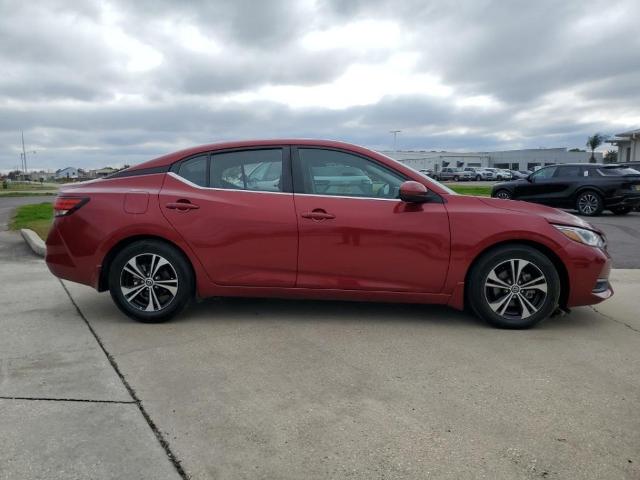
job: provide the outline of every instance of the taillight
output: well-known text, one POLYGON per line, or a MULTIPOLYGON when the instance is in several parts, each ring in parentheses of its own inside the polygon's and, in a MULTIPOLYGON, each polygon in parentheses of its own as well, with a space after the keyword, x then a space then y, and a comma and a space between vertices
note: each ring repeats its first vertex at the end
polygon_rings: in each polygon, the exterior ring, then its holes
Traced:
POLYGON ((72 197, 58 196, 55 200, 53 208, 55 217, 59 217, 68 215, 72 213, 77 210, 89 201, 89 198, 85 197, 72 197))

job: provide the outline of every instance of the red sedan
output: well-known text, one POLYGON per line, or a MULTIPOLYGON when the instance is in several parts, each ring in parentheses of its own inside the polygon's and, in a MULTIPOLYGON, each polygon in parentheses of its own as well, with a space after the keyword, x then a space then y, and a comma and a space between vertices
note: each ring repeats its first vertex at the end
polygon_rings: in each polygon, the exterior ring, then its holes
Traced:
POLYGON ((608 280, 610 261, 603 233, 577 217, 552 208, 516 201, 458 195, 444 186, 383 155, 364 148, 340 142, 312 140, 270 140, 212 144, 176 152, 127 169, 103 179, 63 187, 55 202, 55 222, 47 240, 46 262, 54 276, 109 291, 117 306, 128 316, 147 322, 163 321, 182 311, 194 297, 230 296, 303 298, 443 304, 459 309, 467 307, 494 326, 526 329, 562 308, 599 303, 613 294, 608 280))

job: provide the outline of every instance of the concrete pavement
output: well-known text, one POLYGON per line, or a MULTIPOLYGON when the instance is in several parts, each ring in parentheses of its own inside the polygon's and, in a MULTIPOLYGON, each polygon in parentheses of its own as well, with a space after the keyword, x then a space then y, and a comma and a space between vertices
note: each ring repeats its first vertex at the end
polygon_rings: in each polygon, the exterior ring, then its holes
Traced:
POLYGON ((551 319, 534 330, 513 332, 491 329, 467 315, 444 308, 406 305, 231 299, 207 301, 188 310, 180 319, 163 325, 144 325, 127 320, 111 304, 110 298, 78 285, 68 284, 71 295, 130 381, 148 412, 171 441, 171 446, 191 478, 396 478, 479 479, 575 478, 588 479, 640 477, 640 415, 640 324, 624 305, 639 306, 630 293, 640 285, 638 272, 614 272, 614 283, 627 300, 603 303, 602 314, 591 308, 578 308, 569 316, 551 319))
POLYGON ((41 259, 32 255, 17 234, 0 231, 0 430, 0 478, 182 478, 169 457, 174 455, 191 479, 279 478, 427 479, 640 478, 640 320, 638 316, 640 270, 613 270, 614 298, 593 308, 578 308, 568 316, 551 319, 530 331, 493 330, 465 314, 441 307, 402 305, 238 299, 211 300, 195 305, 173 322, 156 325, 138 324, 121 315, 107 295, 51 277, 41 259))
POLYGON ((30 252, 19 235, 7 232, 0 233, 0 383, 0 479, 68 479, 73 478, 110 479, 117 478, 180 479, 179 475, 138 407, 59 281, 49 274, 44 262, 30 252))

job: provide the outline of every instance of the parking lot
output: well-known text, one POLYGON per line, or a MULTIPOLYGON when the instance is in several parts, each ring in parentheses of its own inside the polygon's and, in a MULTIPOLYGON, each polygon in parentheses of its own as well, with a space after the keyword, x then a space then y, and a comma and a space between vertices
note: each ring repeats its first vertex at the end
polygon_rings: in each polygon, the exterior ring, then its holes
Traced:
MULTIPOLYGON (((469 315, 442 307, 356 303, 243 299, 208 300, 192 306, 181 318, 165 324, 149 325, 133 322, 118 312, 108 296, 82 286, 56 280, 14 233, 0 231, 0 300, 2 304, 0 347, 0 479, 29 478, 281 478, 525 479, 536 478, 640 478, 640 320, 637 315, 640 277, 637 251, 640 244, 640 213, 623 217, 603 216, 592 222, 606 230, 616 269, 611 277, 617 296, 599 306, 575 309, 570 315, 553 318, 529 331, 492 330, 469 315)), ((9 207, 0 202, 0 223, 6 222, 9 207)))

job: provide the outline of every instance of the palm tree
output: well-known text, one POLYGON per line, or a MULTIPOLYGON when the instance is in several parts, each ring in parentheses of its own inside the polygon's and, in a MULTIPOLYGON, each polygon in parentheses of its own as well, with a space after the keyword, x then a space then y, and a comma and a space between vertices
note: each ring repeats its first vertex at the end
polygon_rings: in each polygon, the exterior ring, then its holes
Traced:
POLYGON ((594 154, 595 150, 602 145, 606 138, 603 134, 597 133, 595 135, 589 136, 587 140, 586 145, 591 151, 591 156, 589 162, 594 163, 596 162, 594 154))

